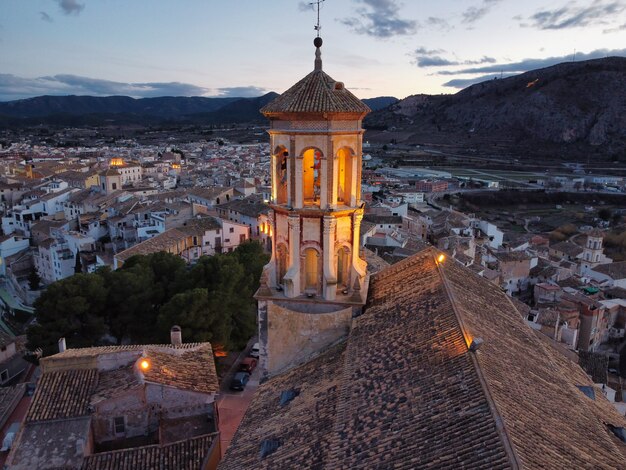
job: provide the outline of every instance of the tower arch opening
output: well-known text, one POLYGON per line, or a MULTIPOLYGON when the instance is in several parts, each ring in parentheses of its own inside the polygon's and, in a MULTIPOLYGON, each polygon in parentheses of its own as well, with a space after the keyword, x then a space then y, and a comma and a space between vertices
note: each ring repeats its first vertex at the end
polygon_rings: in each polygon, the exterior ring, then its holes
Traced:
POLYGON ((337 153, 337 161, 338 165, 337 172, 336 188, 337 192, 337 204, 351 205, 352 194, 353 170, 353 160, 355 157, 355 153, 350 147, 341 147, 337 153))
POLYGON ((343 246, 338 249, 336 253, 337 269, 337 284, 338 288, 343 289, 347 289, 350 285, 350 250, 347 246, 343 246))
POLYGON ((321 185, 321 165, 323 154, 318 148, 310 148, 303 151, 302 164, 302 187, 303 201, 305 205, 320 205, 321 185))
POLYGON ((319 290, 320 266, 320 253, 314 248, 309 247, 304 249, 303 253, 304 263, 304 290, 308 293, 318 294, 319 290))
POLYGON ((288 161, 289 153, 286 147, 282 145, 278 145, 275 150, 274 155, 275 166, 274 170, 275 178, 275 190, 274 199, 276 204, 287 204, 288 161))
POLYGON ((282 286, 284 279, 287 272, 288 264, 288 252, 287 248, 283 242, 277 246, 276 250, 277 266, 276 275, 277 273, 277 283, 282 286))

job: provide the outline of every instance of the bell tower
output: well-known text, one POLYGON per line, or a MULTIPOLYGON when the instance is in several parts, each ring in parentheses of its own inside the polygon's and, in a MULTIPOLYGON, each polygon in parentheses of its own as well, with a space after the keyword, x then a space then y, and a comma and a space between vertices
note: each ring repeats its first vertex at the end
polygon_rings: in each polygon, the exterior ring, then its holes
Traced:
POLYGON ((358 314, 365 301, 367 287, 366 264, 360 256, 360 227, 363 214, 361 194, 362 138, 362 120, 371 110, 345 88, 344 84, 331 78, 322 69, 321 48, 323 39, 315 37, 315 58, 313 71, 261 110, 270 122, 270 166, 272 185, 271 201, 274 241, 271 260, 264 270, 261 286, 256 295, 259 305, 259 334, 262 358, 261 363, 270 374, 285 368, 337 340, 339 335, 346 334, 353 314, 358 314))

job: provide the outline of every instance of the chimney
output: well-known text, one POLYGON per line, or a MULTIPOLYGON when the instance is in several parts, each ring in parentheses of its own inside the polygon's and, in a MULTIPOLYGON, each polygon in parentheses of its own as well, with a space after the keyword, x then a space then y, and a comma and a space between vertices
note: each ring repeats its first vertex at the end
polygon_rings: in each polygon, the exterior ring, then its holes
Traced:
POLYGON ((58 348, 60 353, 64 352, 67 348, 66 345, 66 341, 64 337, 63 337, 58 340, 58 348))
POLYGON ((177 325, 175 325, 170 329, 171 343, 173 345, 181 345, 182 343, 182 338, 181 327, 177 325))

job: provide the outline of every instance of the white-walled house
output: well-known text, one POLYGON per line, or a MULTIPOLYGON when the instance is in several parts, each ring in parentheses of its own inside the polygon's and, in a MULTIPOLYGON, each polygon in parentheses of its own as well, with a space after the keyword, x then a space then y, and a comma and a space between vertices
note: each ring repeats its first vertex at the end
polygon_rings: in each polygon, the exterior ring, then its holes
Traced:
POLYGON ((488 237, 489 241, 489 246, 492 248, 497 249, 501 247, 503 242, 504 234, 503 232, 499 230, 497 226, 481 219, 478 224, 478 228, 488 237))
POLYGON ((217 253, 224 253, 233 251, 237 246, 250 238, 250 228, 246 225, 225 220, 215 217, 202 217, 188 220, 185 225, 167 230, 166 231, 116 254, 113 265, 114 269, 120 268, 126 260, 136 255, 146 255, 162 251, 178 255, 188 263, 193 263, 204 255, 213 255, 217 253))
POLYGON ((15 254, 29 247, 29 242, 28 238, 18 236, 12 234, 0 236, 0 276, 6 276, 6 258, 15 254))
POLYGON ((606 286, 611 287, 615 287, 626 288, 626 261, 618 262, 598 265, 588 270, 585 275, 593 279, 600 284, 606 283, 606 286))

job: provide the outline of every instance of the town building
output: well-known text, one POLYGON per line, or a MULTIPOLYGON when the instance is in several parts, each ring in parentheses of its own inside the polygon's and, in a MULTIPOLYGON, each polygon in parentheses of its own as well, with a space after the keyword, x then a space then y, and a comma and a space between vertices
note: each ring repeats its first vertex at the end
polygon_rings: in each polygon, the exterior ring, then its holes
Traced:
POLYGON ((322 39, 316 38, 314 71, 260 110, 270 121, 270 139, 272 191, 270 201, 273 238, 272 257, 264 272, 259 290, 256 295, 259 303, 259 337, 262 351, 261 365, 268 373, 273 374, 331 344, 346 334, 353 314, 361 309, 365 301, 367 281, 366 263, 360 256, 360 227, 363 216, 363 203, 361 199, 362 119, 371 110, 340 83, 327 75, 322 68, 321 49, 322 39), (290 333, 294 328, 300 332, 297 336, 290 333))
MULTIPOLYGON (((333 284, 341 279, 342 260, 332 252, 341 247, 340 221, 332 222, 345 211, 359 221, 360 191, 349 192, 350 204, 338 205, 342 156, 336 149, 351 142, 339 133, 359 117, 354 97, 344 94, 345 86, 321 72, 321 39, 316 39, 315 70, 263 109, 271 121, 272 209, 276 245, 256 296, 259 301, 259 334, 262 366, 268 379, 260 386, 220 466, 220 470, 260 468, 577 468, 583 460, 588 467, 622 467, 626 465, 626 421, 611 405, 579 366, 547 345, 523 322, 529 308, 509 297, 500 288, 431 246, 366 278, 360 290, 368 300, 342 312, 339 307, 349 305, 333 284), (344 112, 343 122, 337 122, 331 111, 344 112), (314 122, 321 111, 326 122, 314 122), (567 402, 567 417, 563 418, 562 405, 567 402)), ((476 226, 472 217, 448 214, 429 223, 441 227, 441 237, 473 237, 476 226)), ((493 260, 523 264, 526 278, 533 264, 524 252, 510 252, 493 260)), ((518 278, 517 267, 503 268, 509 279, 518 278)), ((352 240, 359 238, 360 223, 352 225, 352 240)), ((357 137, 355 156, 360 161, 360 142, 357 137)))
POLYGON ((246 225, 221 219, 216 217, 204 217, 191 219, 178 228, 169 229, 114 255, 114 269, 118 269, 131 257, 137 255, 146 255, 159 252, 168 252, 179 256, 189 263, 195 262, 202 256, 230 252, 242 243, 250 239, 250 228, 246 225))
POLYGON ((211 345, 207 343, 182 343, 180 328, 172 327, 172 344, 111 346, 66 350, 61 338, 59 354, 40 359, 42 374, 25 419, 13 445, 7 461, 9 468, 16 470, 71 468, 76 469, 118 469, 179 468, 189 470, 214 469, 220 456, 220 448, 215 401, 219 389, 211 345))

